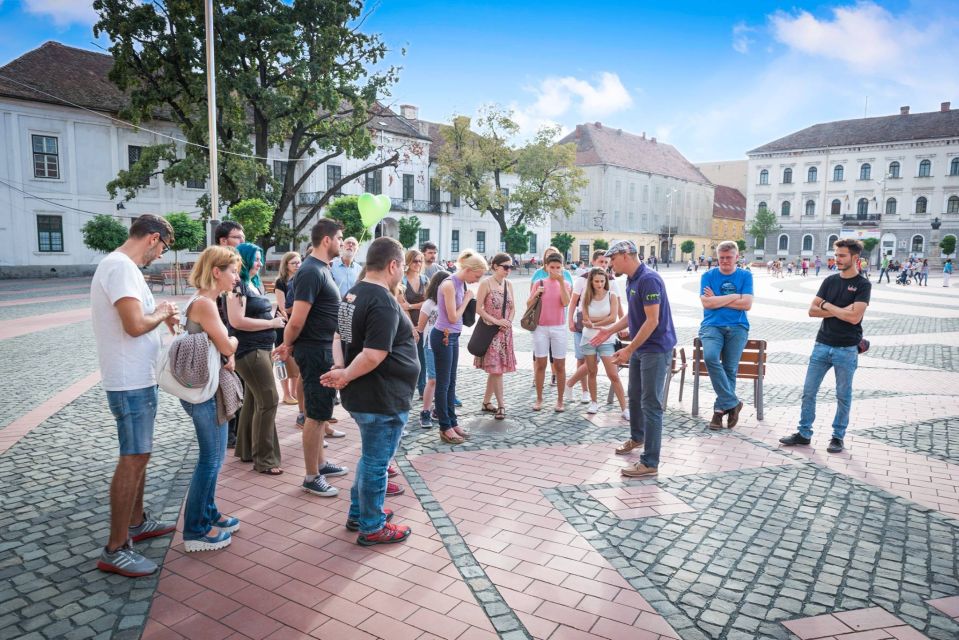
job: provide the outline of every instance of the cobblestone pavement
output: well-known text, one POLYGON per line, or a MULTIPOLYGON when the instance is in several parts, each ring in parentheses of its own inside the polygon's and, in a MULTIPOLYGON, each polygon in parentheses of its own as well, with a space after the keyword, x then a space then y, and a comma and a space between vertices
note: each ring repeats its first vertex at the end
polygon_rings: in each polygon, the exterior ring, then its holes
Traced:
MULTIPOLYGON (((554 414, 555 388, 548 388, 543 412, 532 412, 531 335, 516 327, 518 372, 505 378, 508 419, 496 422, 478 406, 485 378, 464 351, 459 372, 460 422, 472 430, 469 443, 453 448, 416 424, 416 406, 396 461, 406 493, 387 502, 415 533, 404 545, 361 549, 343 526, 353 474, 331 480, 342 492, 333 500, 308 496, 299 489, 303 468, 294 407, 280 405, 277 420, 286 474, 276 477, 252 473, 249 466, 229 456, 218 483, 218 505, 244 522, 231 547, 218 553, 185 555, 180 534, 139 546, 163 567, 159 575, 134 581, 101 573, 93 566, 107 532, 107 488, 116 458, 115 427, 95 376, 97 364, 89 318, 83 316, 89 280, 0 281, 0 360, 8 364, 0 426, 0 638, 386 638, 479 640, 485 638, 609 639, 682 638, 959 638, 959 430, 959 376, 954 365, 959 347, 959 294, 933 279, 928 289, 876 286, 864 327, 873 349, 859 361, 845 453, 824 453, 836 400, 829 375, 820 394, 812 446, 782 449, 777 438, 795 429, 808 355, 819 324, 804 313, 821 279, 773 279, 759 272, 751 335, 769 342, 764 421, 756 420, 751 382, 737 385, 746 403, 738 429, 716 433, 705 428, 714 397, 707 378, 700 380, 700 417, 691 416, 692 375, 673 377, 666 412, 662 461, 658 479, 624 482, 618 470, 636 458, 613 455, 612 448, 629 433, 617 405, 605 405, 592 417, 578 401, 554 414)), ((155 449, 148 473, 147 504, 162 516, 177 519, 195 459, 195 435, 178 401, 162 394, 155 449)), ((698 276, 676 270, 665 274, 681 345, 690 356, 701 316, 696 295, 698 276)), ((331 440, 327 457, 354 468, 359 454, 358 434, 348 414, 336 408, 346 438, 331 440)), ((601 377, 598 392, 604 400, 609 384, 601 377)))

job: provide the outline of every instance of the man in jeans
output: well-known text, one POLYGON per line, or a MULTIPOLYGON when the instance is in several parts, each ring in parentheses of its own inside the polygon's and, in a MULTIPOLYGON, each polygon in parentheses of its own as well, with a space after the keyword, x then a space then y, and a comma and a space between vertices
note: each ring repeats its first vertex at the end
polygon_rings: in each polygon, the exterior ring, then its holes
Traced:
POLYGON ((616 275, 627 275, 626 300, 628 315, 600 332, 590 343, 598 347, 612 335, 628 326, 631 340, 625 347, 614 354, 614 362, 621 365, 629 363, 629 382, 630 438, 615 451, 623 456, 641 446, 645 448, 639 462, 623 469, 621 473, 627 477, 642 477, 658 474, 663 418, 663 395, 676 337, 664 283, 658 274, 644 265, 638 257, 636 244, 625 240, 614 243, 606 254, 616 275))
POLYGON ((704 316, 699 335, 703 348, 703 357, 716 397, 713 416, 708 428, 720 431, 723 427, 723 418, 728 416, 726 427, 733 429, 737 424, 743 405, 736 395, 736 377, 742 353, 748 338, 749 324, 746 313, 751 308, 753 293, 753 281, 751 272, 737 267, 738 247, 736 241, 723 241, 717 246, 718 268, 706 271, 701 278, 701 302, 704 308, 704 316))
POLYGON ((345 368, 335 368, 322 376, 322 384, 341 390, 343 404, 359 427, 361 438, 361 455, 357 468, 346 526, 348 530, 360 532, 356 542, 364 546, 402 542, 412 533, 408 526, 391 524, 392 512, 383 508, 387 487, 389 461, 395 453, 407 421, 413 393, 419 374, 419 362, 411 323, 392 293, 402 279, 404 270, 403 248, 395 239, 380 236, 368 248, 365 278, 350 290, 339 309, 339 326, 345 368))
POLYGON ((116 420, 119 444, 119 458, 110 487, 110 538, 97 563, 98 569, 130 577, 144 576, 156 572, 157 564, 134 551, 131 543, 171 533, 175 530, 175 522, 159 522, 144 509, 143 500, 146 468, 151 454, 158 398, 155 364, 162 342, 157 327, 164 323, 171 329, 179 321, 176 305, 166 300, 157 305, 140 269, 149 265, 168 250, 174 239, 173 229, 164 218, 146 213, 134 220, 125 243, 100 261, 91 284, 91 311, 102 379, 111 412, 116 420))
POLYGON ((862 243, 854 238, 839 239, 834 245, 836 265, 839 272, 828 277, 824 280, 808 311, 809 317, 823 318, 809 363, 805 380, 798 431, 779 440, 786 446, 810 444, 815 420, 816 400, 823 379, 830 368, 835 370, 837 407, 833 423, 833 434, 826 451, 839 454, 844 448, 843 438, 848 425, 852 396, 852 382, 858 363, 859 344, 863 341, 862 320, 870 299, 871 283, 859 273, 858 266, 862 243))

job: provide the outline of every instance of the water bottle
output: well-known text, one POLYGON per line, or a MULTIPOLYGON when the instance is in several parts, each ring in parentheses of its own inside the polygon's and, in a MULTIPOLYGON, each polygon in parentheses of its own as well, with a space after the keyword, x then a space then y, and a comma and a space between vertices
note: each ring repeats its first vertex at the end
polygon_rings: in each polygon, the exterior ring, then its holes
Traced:
POLYGON ((280 360, 274 360, 274 373, 277 380, 281 381, 286 380, 288 376, 287 371, 286 363, 280 360))

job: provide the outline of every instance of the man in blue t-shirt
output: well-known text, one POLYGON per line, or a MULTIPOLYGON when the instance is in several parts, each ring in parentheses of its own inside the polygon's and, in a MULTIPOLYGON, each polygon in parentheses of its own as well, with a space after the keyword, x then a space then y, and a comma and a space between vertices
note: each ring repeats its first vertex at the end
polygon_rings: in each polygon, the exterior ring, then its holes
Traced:
POLYGON ((700 297, 704 310, 704 318, 700 328, 699 337, 703 346, 703 357, 716 397, 710 429, 720 431, 723 427, 723 417, 727 416, 727 427, 736 427, 743 404, 736 395, 736 376, 742 353, 748 338, 749 326, 746 312, 751 308, 753 295, 753 281, 751 272, 737 268, 738 246, 735 241, 722 241, 717 248, 719 267, 707 270, 701 278, 700 297))
POLYGON ((629 362, 629 384, 630 438, 615 450, 616 454, 625 455, 642 446, 644 449, 639 461, 620 472, 627 477, 641 477, 658 474, 663 416, 663 397, 665 381, 668 374, 673 348, 677 342, 664 282, 659 274, 645 266, 639 258, 636 246, 632 241, 623 240, 615 243, 606 253, 615 274, 627 276, 626 298, 627 316, 600 331, 590 342, 597 346, 628 326, 631 342, 613 355, 615 363, 623 365, 629 362))

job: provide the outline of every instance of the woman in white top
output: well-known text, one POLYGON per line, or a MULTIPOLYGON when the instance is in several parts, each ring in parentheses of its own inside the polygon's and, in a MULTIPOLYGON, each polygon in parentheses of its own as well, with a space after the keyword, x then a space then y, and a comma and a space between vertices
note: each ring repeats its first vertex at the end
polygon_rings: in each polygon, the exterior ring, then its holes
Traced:
POLYGON ((599 329, 615 323, 619 318, 619 310, 620 302, 616 294, 611 292, 609 277, 605 270, 598 268, 593 268, 588 275, 588 282, 580 301, 583 324, 581 348, 587 367, 587 382, 591 400, 587 412, 593 414, 597 413, 599 409, 597 398, 597 356, 601 359, 614 392, 619 402, 622 411, 626 411, 626 405, 623 387, 619 377, 617 366, 612 357, 615 350, 615 335, 610 336, 608 340, 598 346, 591 345, 590 341, 599 333, 599 329))

